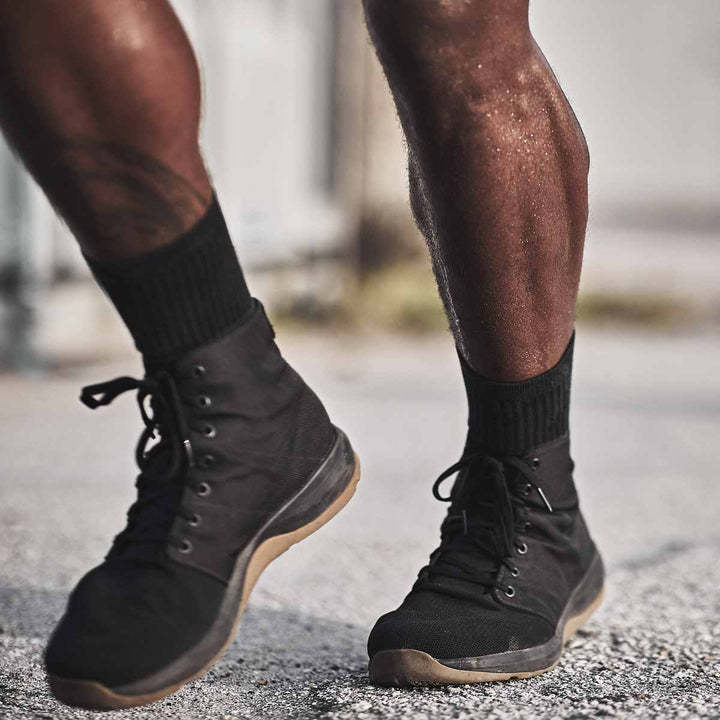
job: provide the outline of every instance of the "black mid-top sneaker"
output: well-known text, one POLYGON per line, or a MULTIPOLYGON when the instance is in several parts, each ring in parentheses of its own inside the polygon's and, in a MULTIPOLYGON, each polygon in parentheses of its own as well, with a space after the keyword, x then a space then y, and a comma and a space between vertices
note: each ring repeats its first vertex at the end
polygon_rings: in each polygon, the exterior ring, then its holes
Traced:
POLYGON ((441 530, 441 542, 402 605, 379 619, 371 633, 368 644, 371 680, 380 685, 457 684, 524 678, 548 671, 557 664, 565 642, 579 629, 601 602, 603 587, 603 566, 579 509, 572 474, 573 468, 567 437, 537 448, 524 456, 491 456, 484 452, 466 452, 461 460, 440 476, 433 489, 435 497, 452 503, 441 530), (440 483, 458 471, 450 497, 440 496, 440 483))
POLYGON ((263 569, 287 548, 323 525, 349 501, 359 477, 359 465, 346 436, 331 424, 320 401, 281 356, 261 306, 258 302, 251 318, 224 338, 187 354, 169 367, 147 367, 144 380, 123 378, 83 389, 82 400, 91 407, 108 404, 120 393, 135 389, 146 428, 138 445, 138 498, 129 510, 126 528, 117 536, 104 562, 86 575, 72 593, 67 608, 46 649, 45 662, 52 693, 65 703, 86 708, 113 709, 145 704, 166 696, 207 669, 231 640, 251 590, 263 569))

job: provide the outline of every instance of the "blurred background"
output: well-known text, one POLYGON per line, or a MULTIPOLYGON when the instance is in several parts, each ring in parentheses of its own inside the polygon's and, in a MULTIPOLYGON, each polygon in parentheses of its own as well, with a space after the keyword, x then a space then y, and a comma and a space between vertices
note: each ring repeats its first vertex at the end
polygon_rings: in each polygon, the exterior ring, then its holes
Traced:
MULTIPOLYGON (((285 354, 323 398, 334 420, 348 432, 363 461, 364 475, 356 499, 342 516, 269 568, 256 589, 238 640, 211 674, 153 710, 135 712, 132 718, 165 716, 200 717, 504 717, 532 707, 533 717, 677 717, 718 717, 720 677, 720 531, 716 449, 720 417, 720 4, 715 0, 603 0, 531 0, 531 26, 583 125, 591 151, 591 212, 580 301, 573 406, 573 449, 583 507, 610 571, 607 602, 554 674, 493 690, 467 688, 452 694, 402 694, 367 687, 364 640, 376 617, 399 603, 435 544, 444 507, 429 494, 433 478, 458 457, 464 440, 465 402, 454 351, 421 240, 409 214, 403 138, 384 79, 365 33, 360 2, 348 0, 175 0, 201 61, 205 87, 203 147, 252 291, 268 304, 285 354)), ((85 717, 53 706, 45 690, 39 653, 76 579, 102 556, 134 496, 132 449, 140 423, 131 400, 94 414, 75 401, 81 385, 142 371, 128 335, 91 279, 73 242, 29 177, 0 145, 0 462, 0 717, 85 717)))
MULTIPOLYGON (((366 37, 360 3, 335 0, 176 0, 176 6, 201 58, 206 92, 203 144, 233 236, 254 289, 279 314, 307 320, 342 319, 344 325, 376 325, 394 330, 435 331, 445 326, 426 260, 424 245, 409 215, 402 135, 383 76, 366 37)), ((694 0, 691 7, 671 1, 589 4, 563 0, 533 2, 532 25, 583 125, 592 152, 591 214, 580 312, 582 320, 628 322, 669 326, 720 322, 720 44, 717 39, 720 5, 712 0, 694 0)), ((6 367, 84 361, 129 350, 127 336, 93 283, 74 243, 29 177, 2 146, 0 156, 0 354, 6 367)))

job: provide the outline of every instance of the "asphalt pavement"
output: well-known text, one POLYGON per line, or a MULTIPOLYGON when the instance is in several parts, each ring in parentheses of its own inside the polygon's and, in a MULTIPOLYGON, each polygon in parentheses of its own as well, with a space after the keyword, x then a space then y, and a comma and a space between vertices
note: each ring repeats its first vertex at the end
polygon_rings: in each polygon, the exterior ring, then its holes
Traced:
MULTIPOLYGON (((366 680, 365 638, 376 617, 399 603, 436 543, 443 508, 429 493, 434 477, 458 458, 463 439, 464 399, 452 346, 447 336, 424 339, 280 334, 285 353, 324 398, 334 420, 348 432, 362 458, 363 476, 354 502, 326 527, 274 563, 259 581, 236 640, 208 675, 150 707, 104 715, 110 720, 150 718, 330 718, 720 718, 720 482, 717 457, 720 425, 720 334, 716 331, 666 335, 581 329, 578 336, 573 406, 573 445, 582 504, 609 571, 605 605, 570 645, 557 670, 530 680, 462 688, 399 690, 373 688, 366 680)), ((90 718, 98 715, 62 707, 51 698, 44 682, 40 652, 62 609, 68 592, 83 572, 101 559, 133 496, 132 448, 140 425, 130 397, 92 413, 77 402, 80 385, 141 370, 136 360, 119 364, 71 369, 49 377, 0 379, 0 718, 90 718)))

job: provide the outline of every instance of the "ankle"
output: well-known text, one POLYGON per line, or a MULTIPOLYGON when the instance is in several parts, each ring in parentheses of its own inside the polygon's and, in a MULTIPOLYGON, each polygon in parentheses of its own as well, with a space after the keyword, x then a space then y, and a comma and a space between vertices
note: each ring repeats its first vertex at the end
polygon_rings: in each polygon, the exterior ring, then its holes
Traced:
POLYGON ((137 257, 111 262, 87 260, 96 278, 116 307, 132 336, 137 348, 151 365, 169 363, 190 350, 211 343, 241 324, 252 311, 253 304, 217 201, 214 197, 207 212, 192 228, 169 245, 137 257))
POLYGON ((335 430, 322 403, 313 391, 283 357, 275 341, 275 333, 260 302, 253 299, 251 310, 240 324, 214 341, 190 350, 170 363, 145 362, 147 375, 152 375, 158 371, 168 371, 179 380, 181 392, 188 394, 190 405, 200 404, 200 415, 224 435, 223 425, 230 425, 234 438, 234 452, 264 453, 269 459, 275 452, 287 457, 295 453, 322 459, 330 447, 335 435, 335 430))
POLYGON ((548 371, 527 380, 516 382, 498 382, 490 380, 475 372, 459 353, 460 360, 469 406, 467 449, 483 449, 492 454, 523 454, 540 446, 567 437, 569 430, 569 408, 574 339, 574 333, 560 361, 548 371))

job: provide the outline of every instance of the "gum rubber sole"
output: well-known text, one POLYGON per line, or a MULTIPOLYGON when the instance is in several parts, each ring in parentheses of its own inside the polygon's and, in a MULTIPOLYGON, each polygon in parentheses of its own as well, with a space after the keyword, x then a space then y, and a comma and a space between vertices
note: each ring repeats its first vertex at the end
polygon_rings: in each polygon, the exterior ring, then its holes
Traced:
POLYGON ((527 671, 493 672, 457 669, 444 664, 425 652, 409 649, 386 650, 378 652, 373 658, 369 667, 370 680, 374 683, 382 686, 403 687, 419 685, 471 684, 476 683, 504 681, 515 679, 523 679, 539 675, 554 669, 557 665, 565 645, 585 623, 602 602, 604 592, 602 587, 589 605, 581 612, 567 619, 563 631, 560 652, 549 666, 527 671))
POLYGON ((345 507, 352 497, 360 478, 360 466, 358 458, 354 455, 354 469, 351 477, 342 493, 321 513, 308 523, 292 531, 270 537, 261 543, 251 555, 244 574, 241 598, 232 626, 219 651, 198 670, 174 683, 150 692, 131 694, 119 693, 95 681, 74 680, 48 675, 48 681, 54 697, 70 706, 96 710, 116 710, 149 704, 175 692, 183 685, 201 676, 215 663, 235 637, 236 631, 254 585, 266 567, 293 545, 303 540, 328 522, 345 507))

